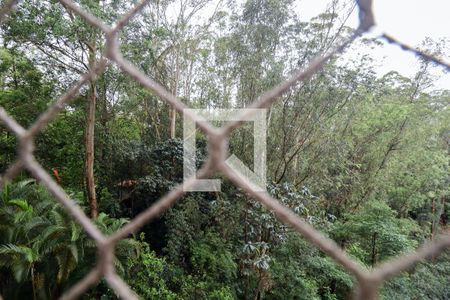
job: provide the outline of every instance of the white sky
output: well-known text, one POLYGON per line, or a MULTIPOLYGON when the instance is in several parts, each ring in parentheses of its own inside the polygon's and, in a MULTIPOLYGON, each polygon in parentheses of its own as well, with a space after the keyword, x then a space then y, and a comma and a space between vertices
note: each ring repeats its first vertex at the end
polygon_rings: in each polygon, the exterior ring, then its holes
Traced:
MULTIPOLYGON (((374 37, 379 35, 381 32, 385 32, 393 36, 399 40, 409 45, 418 46, 427 37, 437 40, 444 38, 449 40, 444 60, 450 62, 450 0, 373 0, 373 7, 377 26, 370 35, 374 37)), ((387 44, 370 51, 370 53, 380 65, 378 72, 382 74, 394 69, 403 75, 410 77, 417 71, 418 67, 417 59, 413 54, 404 51, 394 45, 387 44)), ((330 0, 299 0, 298 9, 297 13, 306 20, 319 14, 324 11, 330 0)), ((450 73, 444 74, 441 68, 435 68, 435 73, 440 77, 434 84, 439 88, 450 89, 450 73)), ((349 19, 348 26, 357 27, 359 18, 356 11, 349 19)))

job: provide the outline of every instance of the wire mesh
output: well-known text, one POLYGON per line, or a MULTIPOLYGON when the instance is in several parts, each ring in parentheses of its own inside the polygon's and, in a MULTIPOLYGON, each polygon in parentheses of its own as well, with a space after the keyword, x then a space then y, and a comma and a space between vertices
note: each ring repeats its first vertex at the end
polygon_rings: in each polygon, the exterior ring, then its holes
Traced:
MULTIPOLYGON (((290 226, 310 242, 333 259, 346 270, 355 276, 358 282, 354 292, 355 299, 377 299, 381 284, 386 280, 412 267, 417 263, 431 257, 435 257, 450 246, 450 235, 444 235, 423 246, 413 253, 389 260, 371 270, 367 270, 349 257, 335 242, 318 231, 267 193, 255 191, 249 181, 236 172, 225 163, 228 137, 234 129, 240 126, 243 121, 233 121, 218 129, 206 122, 199 122, 198 126, 208 137, 208 158, 197 174, 176 187, 112 235, 106 236, 98 229, 79 207, 52 178, 36 160, 33 155, 34 147, 33 140, 64 108, 64 106, 76 97, 83 86, 103 72, 108 63, 116 64, 123 72, 181 113, 193 120, 199 117, 183 111, 186 107, 179 99, 124 58, 119 49, 118 34, 128 23, 147 4, 148 0, 141 1, 112 26, 108 26, 99 19, 86 11, 71 0, 58 0, 61 4, 81 17, 84 21, 97 28, 106 36, 106 46, 102 58, 91 70, 81 77, 77 83, 55 102, 26 130, 0 106, 0 119, 19 141, 17 160, 7 170, 0 180, 0 185, 14 178, 20 170, 27 169, 33 177, 39 180, 81 226, 96 243, 98 251, 96 266, 81 280, 70 288, 60 299, 76 299, 103 278, 119 297, 126 299, 138 299, 138 297, 115 271, 113 262, 114 256, 114 248, 117 242, 135 232, 144 225, 171 207, 184 193, 185 189, 194 185, 196 179, 206 178, 218 172, 222 173, 237 186, 257 200, 274 213, 278 220, 290 226)), ((357 38, 364 34, 375 25, 372 7, 372 0, 356 0, 359 11, 359 26, 349 38, 331 50, 314 58, 306 68, 297 71, 289 78, 262 95, 249 108, 268 108, 290 88, 300 81, 308 79, 325 65, 330 58, 340 53, 357 38)), ((418 56, 450 70, 450 64, 434 56, 404 44, 387 34, 380 37, 398 45, 407 51, 412 51, 418 56)), ((8 0, 0 10, 0 23, 4 21, 17 4, 17 0, 8 0)), ((246 119, 242 114, 239 119, 246 119)))

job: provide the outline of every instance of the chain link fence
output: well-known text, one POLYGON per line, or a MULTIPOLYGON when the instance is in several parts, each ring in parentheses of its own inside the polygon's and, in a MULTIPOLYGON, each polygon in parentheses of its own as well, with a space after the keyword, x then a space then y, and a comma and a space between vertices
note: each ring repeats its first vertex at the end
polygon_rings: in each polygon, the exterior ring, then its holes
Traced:
MULTIPOLYGON (((240 126, 243 121, 231 121, 218 130, 205 121, 197 123, 199 127, 208 137, 208 159, 197 174, 179 185, 112 235, 105 236, 34 158, 33 140, 64 107, 68 103, 76 97, 82 87, 104 71, 108 63, 115 64, 125 73, 179 112, 193 120, 203 119, 185 110, 186 106, 162 86, 147 76, 123 57, 119 49, 118 34, 127 24, 131 18, 140 12, 149 0, 141 1, 113 26, 109 26, 70 0, 58 0, 61 4, 101 31, 106 39, 106 47, 102 57, 93 69, 80 78, 78 82, 44 112, 39 117, 28 129, 23 128, 0 106, 0 119, 19 140, 18 157, 1 178, 1 185, 14 178, 20 170, 26 169, 49 190, 96 243, 98 251, 97 264, 87 275, 64 294, 61 299, 76 299, 103 278, 119 297, 126 299, 138 299, 138 297, 116 273, 113 262, 115 245, 120 240, 139 230, 142 226, 161 214, 174 204, 189 188, 195 186, 195 180, 209 177, 220 171, 237 186, 257 200, 274 213, 278 220, 290 226, 310 242, 323 251, 357 279, 357 285, 354 292, 355 299, 377 299, 380 287, 384 281, 412 267, 417 263, 431 257, 437 256, 450 246, 450 235, 443 235, 421 247, 415 252, 385 262, 373 269, 367 270, 353 260, 332 240, 325 236, 265 192, 255 191, 252 184, 225 163, 228 137, 234 129, 240 126)), ((357 0, 360 21, 359 26, 349 38, 335 48, 313 59, 306 68, 297 71, 287 80, 265 93, 248 108, 268 108, 289 89, 299 82, 309 78, 323 67, 333 56, 337 55, 356 39, 375 25, 372 7, 372 0, 357 0)), ((384 33, 381 37, 426 60, 441 66, 450 72, 450 64, 440 59, 402 43, 384 33)), ((0 10, 0 22, 4 21, 7 16, 15 7, 17 0, 8 0, 0 10)), ((239 120, 248 119, 249 115, 241 114, 239 120)))

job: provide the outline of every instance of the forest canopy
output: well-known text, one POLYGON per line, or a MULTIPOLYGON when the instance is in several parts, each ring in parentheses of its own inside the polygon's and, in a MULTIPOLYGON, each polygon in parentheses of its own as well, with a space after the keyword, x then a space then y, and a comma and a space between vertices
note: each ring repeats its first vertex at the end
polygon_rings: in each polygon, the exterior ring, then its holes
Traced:
MULTIPOLYGON (((449 175, 450 127, 450 91, 434 86, 437 66, 417 56, 418 67, 413 77, 407 77, 394 70, 381 75, 376 70, 377 61, 363 50, 381 45, 379 40, 360 36, 354 47, 331 59, 320 71, 289 89, 267 111, 267 192, 303 220, 336 242, 353 260, 368 270, 450 232, 450 179, 449 175)), ((221 192, 187 192, 168 210, 116 245, 114 263, 118 275, 143 299, 351 299, 357 279, 338 264, 224 176, 217 176, 222 182, 221 192)), ((323 13, 309 20, 303 17, 301 7, 291 0, 248 0, 244 1, 179 0, 151 2, 120 31, 120 50, 124 58, 191 108, 215 110, 245 108, 296 71, 353 34, 346 17, 356 9, 353 1, 333 0, 323 13)), ((90 78, 71 102, 36 136, 34 157, 106 236, 117 231, 183 181, 183 116, 111 62, 100 75, 90 78)), ((21 1, 0 27, 0 106, 26 129, 89 70, 100 66, 107 42, 104 35, 61 2, 43 1, 21 1)), ((0 189, 0 299, 58 299, 96 265, 97 245, 42 184, 24 169, 0 189)), ((380 292, 381 299, 450 299, 450 254, 448 250, 384 283, 380 292)), ((110 25, 131 8, 134 1, 80 0, 75 3, 110 25)), ((253 127, 246 124, 231 133, 229 150, 253 169, 253 127)), ((5 175, 18 156, 19 140, 4 124, 0 124, 0 174, 5 175)), ((118 297, 103 279, 83 295, 81 299, 114 299, 118 297)), ((419 48, 438 56, 448 55, 445 41, 424 40, 419 48)), ((208 156, 208 139, 198 130, 196 155, 198 168, 208 156)))

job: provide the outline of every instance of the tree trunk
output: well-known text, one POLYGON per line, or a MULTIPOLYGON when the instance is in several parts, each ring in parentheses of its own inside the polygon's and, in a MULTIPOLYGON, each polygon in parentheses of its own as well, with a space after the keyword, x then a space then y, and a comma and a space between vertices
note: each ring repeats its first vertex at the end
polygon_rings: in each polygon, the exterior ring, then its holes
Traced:
POLYGON ((32 288, 33 300, 37 300, 36 282, 34 271, 34 262, 31 267, 31 274, 32 288))
POLYGON ((376 249, 376 241, 378 233, 376 232, 374 232, 372 238, 372 245, 371 262, 371 266, 373 267, 376 263, 376 254, 377 256, 376 249))
POLYGON ((170 138, 173 139, 174 139, 176 135, 175 136, 176 122, 176 112, 175 108, 171 107, 170 108, 169 116, 170 120, 170 138))
POLYGON ((436 228, 436 213, 435 200, 433 197, 432 204, 432 214, 431 231, 431 240, 433 241, 435 236, 436 228))
MULTIPOLYGON (((176 48, 175 67, 174 81, 172 89, 172 93, 176 98, 178 95, 178 86, 180 74, 179 50, 177 49, 176 48)), ((169 123, 170 131, 170 139, 174 139, 176 135, 176 113, 175 107, 170 107, 169 115, 170 125, 169 123)))
POLYGON ((91 88, 87 106, 86 125, 85 148, 86 148, 85 167, 86 186, 90 209, 90 214, 92 218, 96 218, 98 214, 95 188, 94 171, 94 128, 95 120, 96 92, 95 83, 91 82, 91 88))
MULTIPOLYGON (((86 114, 85 150, 85 171, 86 187, 90 210, 91 218, 96 218, 98 215, 98 209, 95 189, 94 170, 94 138, 95 116, 97 95, 96 88, 96 80, 92 79, 90 82, 90 88, 87 105, 86 114)), ((95 68, 96 60, 95 54, 96 50, 95 41, 89 46, 89 66, 91 69, 95 68)))

